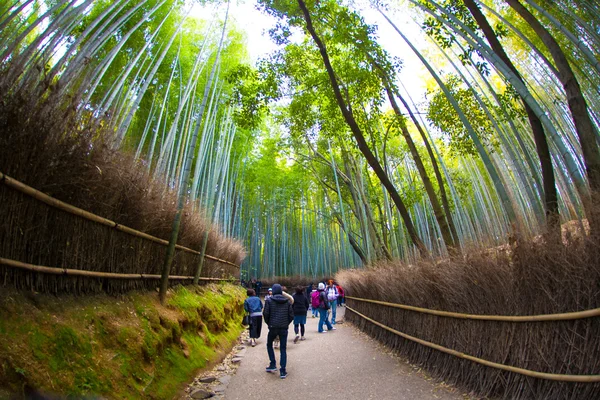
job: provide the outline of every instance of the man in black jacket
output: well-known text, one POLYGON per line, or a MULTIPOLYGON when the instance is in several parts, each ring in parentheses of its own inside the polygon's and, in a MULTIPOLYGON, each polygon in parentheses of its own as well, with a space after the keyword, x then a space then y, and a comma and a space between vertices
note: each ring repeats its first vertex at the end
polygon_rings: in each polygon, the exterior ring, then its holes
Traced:
POLYGON ((274 351, 273 346, 273 342, 275 338, 279 337, 280 341, 280 378, 284 380, 287 376, 286 368, 287 360, 286 346, 287 348, 288 326, 293 320, 293 310, 291 302, 282 293, 282 287, 278 284, 272 286, 273 292, 273 296, 265 302, 265 307, 263 313, 264 321, 268 326, 269 330, 267 338, 267 349, 270 363, 266 370, 268 372, 273 372, 277 371, 274 351))

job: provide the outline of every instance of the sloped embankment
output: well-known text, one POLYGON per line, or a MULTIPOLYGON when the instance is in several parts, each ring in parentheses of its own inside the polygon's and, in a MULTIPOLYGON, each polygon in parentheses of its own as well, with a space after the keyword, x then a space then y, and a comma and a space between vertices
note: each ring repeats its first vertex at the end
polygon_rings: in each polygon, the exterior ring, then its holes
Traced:
POLYGON ((19 395, 34 389, 45 394, 67 396, 97 395, 110 398, 172 398, 197 371, 217 361, 229 350, 242 330, 240 323, 245 293, 238 287, 228 283, 201 287, 178 287, 170 292, 166 308, 161 306, 155 293, 133 293, 117 298, 104 295, 83 297, 64 296, 58 297, 4 290, 0 293, 0 389, 0 397, 19 395))

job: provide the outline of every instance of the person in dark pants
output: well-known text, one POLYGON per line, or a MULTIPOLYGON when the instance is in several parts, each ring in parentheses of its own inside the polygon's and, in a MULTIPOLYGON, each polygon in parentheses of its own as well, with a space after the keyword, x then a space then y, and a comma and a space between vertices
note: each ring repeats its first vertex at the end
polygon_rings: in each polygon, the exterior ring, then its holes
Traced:
POLYGON ((273 372, 277 371, 273 342, 277 336, 280 340, 280 378, 284 380, 287 376, 286 366, 287 364, 287 341, 289 324, 293 321, 294 317, 292 305, 288 298, 282 295, 282 285, 276 284, 272 286, 273 292, 273 296, 265 302, 265 306, 263 314, 264 319, 269 329, 267 340, 267 350, 270 362, 269 366, 266 369, 267 372, 273 372))
POLYGON ((260 338, 261 331, 262 325, 262 312, 263 306, 259 298, 257 297, 254 289, 247 289, 247 294, 248 298, 244 301, 244 307, 245 311, 249 314, 250 318, 249 330, 250 338, 250 343, 253 348, 256 344, 256 339, 260 338))
POLYGON ((298 286, 293 297, 294 301, 293 305, 294 317, 294 328, 295 336, 294 343, 296 344, 300 340, 305 340, 305 328, 307 312, 309 307, 309 302, 304 292, 304 286, 298 286))

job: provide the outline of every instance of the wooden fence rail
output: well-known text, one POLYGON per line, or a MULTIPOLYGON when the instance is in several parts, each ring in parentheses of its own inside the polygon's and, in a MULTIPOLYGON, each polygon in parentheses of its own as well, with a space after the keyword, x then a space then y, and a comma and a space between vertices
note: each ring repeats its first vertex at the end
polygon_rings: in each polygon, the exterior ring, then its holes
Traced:
MULTIPOLYGON (((0 257, 0 265, 3 265, 24 270, 55 275, 80 276, 93 278, 116 279, 136 279, 157 280, 161 279, 161 275, 153 274, 136 274, 114 273, 91 271, 76 269, 61 268, 42 266, 25 263, 0 257)), ((193 280, 195 276, 185 276, 171 275, 167 278, 171 280, 193 280)), ((236 281, 235 279, 200 277, 199 281, 236 281)))
MULTIPOLYGON (((167 246, 169 242, 165 240, 117 223, 113 221, 99 216, 61 201, 45 194, 35 189, 0 172, 0 183, 29 196, 50 206, 88 220, 113 228, 122 232, 167 246)), ((239 265, 204 253, 203 257, 217 262, 230 265, 239 269, 239 265)), ((180 245, 176 245, 176 249, 186 252, 202 256, 202 252, 197 251, 180 245)))
POLYGON ((524 316, 494 315, 471 314, 467 314, 443 311, 429 309, 412 306, 369 299, 346 296, 346 298, 362 302, 366 302, 396 308, 423 313, 445 317, 463 319, 467 319, 491 321, 523 322, 555 321, 580 319, 600 316, 600 308, 593 309, 575 312, 538 315, 524 316))
POLYGON ((466 359, 489 367, 516 373, 527 376, 537 378, 556 381, 586 383, 591 383, 600 382, 600 375, 573 375, 546 373, 515 367, 493 362, 479 358, 423 340, 399 331, 385 325, 370 318, 359 312, 351 307, 347 306, 346 309, 369 322, 406 339, 460 358, 466 359))

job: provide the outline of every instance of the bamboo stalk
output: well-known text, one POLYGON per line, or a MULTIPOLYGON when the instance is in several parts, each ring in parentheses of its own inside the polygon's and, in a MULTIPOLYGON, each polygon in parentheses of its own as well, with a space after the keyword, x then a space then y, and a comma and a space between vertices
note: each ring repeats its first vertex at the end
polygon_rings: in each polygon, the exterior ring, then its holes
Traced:
POLYGON ((527 376, 537 378, 556 381, 570 382, 589 383, 600 382, 600 375, 573 375, 546 373, 515 367, 493 362, 479 358, 451 349, 420 339, 396 330, 378 322, 362 314, 350 307, 345 308, 366 320, 388 331, 404 338, 425 346, 435 349, 454 356, 472 361, 490 367, 516 373, 527 376))
POLYGON ((491 321, 522 322, 557 321, 581 319, 600 316, 600 308, 593 309, 582 311, 566 313, 549 314, 525 316, 488 315, 476 314, 467 314, 443 311, 435 310, 400 304, 368 299, 346 296, 349 299, 402 309, 444 317, 491 321))
MULTIPOLYGON (((168 241, 128 227, 73 206, 56 199, 41 192, 0 172, 0 183, 3 183, 9 187, 57 209, 67 212, 80 217, 115 229, 133 236, 139 237, 163 245, 168 245, 168 241)), ((239 266, 229 261, 205 254, 204 257, 208 259, 240 268, 239 266)), ((176 245, 176 249, 197 255, 201 255, 201 252, 191 249, 181 245, 176 245)))
MULTIPOLYGON (((24 270, 49 274, 58 275, 78 276, 94 278, 115 279, 140 279, 157 280, 161 278, 161 275, 151 274, 133 274, 113 273, 92 271, 75 269, 61 268, 42 266, 25 263, 0 257, 0 265, 3 265, 24 270)), ((193 280, 194 276, 184 276, 172 275, 168 277, 171 280, 193 280)), ((205 281, 233 281, 236 279, 227 279, 206 277, 202 277, 198 280, 205 281)))

